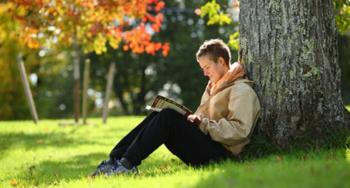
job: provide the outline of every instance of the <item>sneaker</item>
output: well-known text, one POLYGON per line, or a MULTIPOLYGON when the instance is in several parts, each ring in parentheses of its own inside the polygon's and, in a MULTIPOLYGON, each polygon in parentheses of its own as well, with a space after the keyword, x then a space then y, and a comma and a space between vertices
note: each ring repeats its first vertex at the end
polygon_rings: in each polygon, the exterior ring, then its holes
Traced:
POLYGON ((114 169, 116 165, 116 162, 111 161, 113 160, 107 159, 109 160, 105 160, 100 163, 97 167, 96 171, 90 175, 93 177, 103 174, 105 174, 111 171, 112 171, 113 167, 114 169))
POLYGON ((112 170, 106 173, 107 176, 115 175, 126 174, 137 174, 139 173, 137 167, 133 166, 126 158, 122 158, 121 160, 116 161, 116 163, 112 169, 112 170))

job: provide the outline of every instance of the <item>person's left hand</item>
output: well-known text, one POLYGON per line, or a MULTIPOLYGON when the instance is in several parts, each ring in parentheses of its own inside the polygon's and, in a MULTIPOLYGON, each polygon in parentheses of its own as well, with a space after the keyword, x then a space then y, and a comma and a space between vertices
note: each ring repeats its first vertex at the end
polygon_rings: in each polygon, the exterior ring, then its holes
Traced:
POLYGON ((202 116, 194 114, 192 114, 188 116, 187 119, 189 121, 192 123, 196 123, 194 124, 199 125, 202 121, 202 116))

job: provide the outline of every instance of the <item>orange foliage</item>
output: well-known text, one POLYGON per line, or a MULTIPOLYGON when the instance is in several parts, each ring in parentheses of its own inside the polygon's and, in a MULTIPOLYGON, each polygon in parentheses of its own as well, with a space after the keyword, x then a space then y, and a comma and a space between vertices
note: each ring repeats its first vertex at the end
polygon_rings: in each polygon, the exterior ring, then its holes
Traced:
POLYGON ((169 43, 164 44, 152 41, 152 36, 156 33, 160 31, 163 18, 162 10, 166 4, 161 0, 120 0, 116 1, 112 0, 57 0, 53 1, 49 0, 11 0, 7 2, 15 5, 6 12, 12 15, 19 24, 21 28, 17 31, 19 35, 19 41, 24 43, 31 48, 37 48, 47 44, 47 40, 55 37, 56 42, 50 42, 59 45, 70 45, 74 42, 82 46, 85 52, 95 51, 96 53, 100 53, 104 52, 108 43, 114 48, 118 48, 120 42, 123 42, 123 50, 130 51, 134 53, 146 53, 154 55, 159 51, 164 56, 168 55, 169 49, 169 43))

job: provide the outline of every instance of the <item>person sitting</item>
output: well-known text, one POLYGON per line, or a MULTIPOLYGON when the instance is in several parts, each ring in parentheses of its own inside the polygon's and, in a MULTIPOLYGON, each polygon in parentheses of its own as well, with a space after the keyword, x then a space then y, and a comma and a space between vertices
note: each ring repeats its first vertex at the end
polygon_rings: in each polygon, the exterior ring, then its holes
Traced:
POLYGON ((107 175, 130 173, 138 173, 137 166, 162 144, 166 146, 168 150, 182 160, 185 164, 193 166, 198 166, 227 159, 235 158, 249 142, 252 131, 259 116, 260 106, 258 98, 251 86, 253 82, 243 78, 245 74, 243 67, 239 62, 231 65, 231 54, 227 45, 221 39, 211 39, 203 43, 196 54, 197 61, 204 74, 209 80, 201 99, 200 104, 195 113, 191 114, 186 117, 174 110, 170 109, 164 109, 159 112, 152 112, 138 125, 116 144, 110 153, 108 160, 103 160, 92 175, 94 176, 103 174, 107 175))

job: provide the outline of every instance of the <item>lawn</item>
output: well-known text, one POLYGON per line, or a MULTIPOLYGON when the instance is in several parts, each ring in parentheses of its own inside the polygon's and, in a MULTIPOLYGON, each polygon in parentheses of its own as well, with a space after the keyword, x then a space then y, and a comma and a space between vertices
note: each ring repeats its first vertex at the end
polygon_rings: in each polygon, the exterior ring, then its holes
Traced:
POLYGON ((29 121, 0 122, 0 187, 133 187, 215 187, 329 187, 350 187, 350 152, 344 148, 328 150, 321 150, 305 152, 297 152, 286 154, 272 155, 257 159, 242 162, 230 161, 195 169, 185 165, 162 146, 139 166, 140 176, 121 176, 90 178, 88 176, 100 161, 107 158, 109 152, 118 140, 142 120, 142 117, 120 117, 109 119, 107 125, 101 125, 101 119, 93 119, 89 121, 98 125, 80 126, 58 126, 58 120, 42 120, 39 125, 35 125, 29 121))

